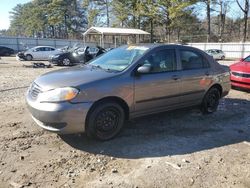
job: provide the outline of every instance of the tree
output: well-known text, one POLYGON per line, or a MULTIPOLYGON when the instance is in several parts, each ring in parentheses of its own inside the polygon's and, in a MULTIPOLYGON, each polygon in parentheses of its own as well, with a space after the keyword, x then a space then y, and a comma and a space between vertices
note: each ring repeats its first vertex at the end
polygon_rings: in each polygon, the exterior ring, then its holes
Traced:
POLYGON ((165 29, 168 37, 167 41, 170 42, 171 29, 172 30, 175 26, 176 28, 176 22, 177 22, 188 12, 186 12, 188 7, 189 7, 197 1, 194 0, 159 0, 160 12, 162 15, 162 22, 165 26, 165 29))
POLYGON ((31 35, 32 33, 32 27, 30 24, 30 17, 32 17, 29 11, 32 7, 32 3, 28 3, 23 5, 19 4, 15 7, 13 9, 10 13, 11 22, 10 25, 10 30, 13 35, 19 35, 17 36, 24 35, 31 35))
POLYGON ((88 20, 89 26, 92 26, 96 24, 99 25, 106 25, 108 28, 110 25, 110 12, 111 0, 84 0, 83 3, 83 7, 85 7, 88 11, 88 20), (103 19, 104 18, 106 19, 103 19))
POLYGON ((69 34, 74 35, 78 33, 83 31, 86 26, 87 22, 85 14, 85 9, 81 7, 77 0, 52 0, 52 1, 48 6, 48 20, 49 24, 53 26, 57 32, 60 38, 61 37, 68 38, 69 34))
POLYGON ((128 26, 128 21, 129 11, 127 6, 124 6, 127 1, 125 0, 113 0, 111 4, 114 16, 116 19, 114 21, 114 26, 118 25, 119 26, 121 27, 128 26))
POLYGON ((219 21, 220 19, 219 24, 219 41, 223 41, 223 35, 225 27, 226 15, 228 11, 229 4, 232 2, 228 1, 222 0, 218 0, 214 3, 217 4, 219 7, 219 21))
POLYGON ((249 9, 249 0, 244 0, 245 2, 245 7, 243 8, 239 2, 239 0, 236 0, 237 3, 240 8, 244 14, 244 26, 243 35, 243 39, 242 39, 244 43, 246 41, 247 31, 247 24, 249 9))

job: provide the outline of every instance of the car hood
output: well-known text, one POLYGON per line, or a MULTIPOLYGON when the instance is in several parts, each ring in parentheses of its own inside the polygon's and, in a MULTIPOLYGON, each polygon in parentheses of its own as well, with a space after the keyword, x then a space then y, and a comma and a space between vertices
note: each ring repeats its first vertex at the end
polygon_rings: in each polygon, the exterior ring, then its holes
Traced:
POLYGON ((86 66, 79 66, 71 68, 67 68, 50 72, 42 75, 35 80, 34 82, 44 91, 57 88, 64 87, 77 87, 81 85, 108 78, 109 78, 114 76, 118 74, 114 72, 110 72, 97 68, 93 68, 93 67, 89 65, 84 65, 86 66))
POLYGON ((250 62, 238 62, 230 66, 231 71, 235 71, 244 72, 250 73, 250 62))
POLYGON ((69 55, 73 52, 59 52, 56 54, 52 56, 63 55, 69 55))

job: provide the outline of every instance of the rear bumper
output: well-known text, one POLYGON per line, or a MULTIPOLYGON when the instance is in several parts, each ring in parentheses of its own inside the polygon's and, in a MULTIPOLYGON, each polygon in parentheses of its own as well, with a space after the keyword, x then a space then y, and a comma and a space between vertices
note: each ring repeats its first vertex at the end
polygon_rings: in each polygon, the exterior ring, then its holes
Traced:
POLYGON ((37 124, 44 129, 48 130, 49 131, 61 134, 65 134, 80 133, 85 131, 85 122, 87 114, 92 104, 93 103, 83 103, 73 104, 68 102, 58 103, 41 103, 34 101, 27 96, 26 99, 27 105, 29 110, 32 115, 32 117, 37 124))
POLYGON ((231 88, 231 86, 230 81, 228 76, 228 80, 224 82, 221 84, 222 88, 222 92, 221 97, 226 97, 224 96, 228 95, 229 92, 231 88))

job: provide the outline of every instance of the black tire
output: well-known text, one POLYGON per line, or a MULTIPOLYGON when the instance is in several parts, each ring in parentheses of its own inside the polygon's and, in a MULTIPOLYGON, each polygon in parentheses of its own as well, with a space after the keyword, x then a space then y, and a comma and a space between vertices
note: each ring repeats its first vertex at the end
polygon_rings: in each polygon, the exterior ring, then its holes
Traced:
POLYGON ((122 128, 124 124, 125 118, 125 114, 123 109, 119 104, 112 102, 107 102, 98 105, 92 110, 91 111, 87 118, 86 131, 88 137, 103 141, 112 139, 113 138, 119 133, 122 128))
POLYGON ((27 56, 25 57, 27 61, 31 61, 33 59, 32 55, 28 54, 29 55, 25 55, 27 56))
POLYGON ((215 88, 217 87, 212 87, 212 88, 208 90, 208 91, 204 97, 201 105, 201 110, 203 114, 210 114, 216 111, 218 107, 220 98, 220 93, 219 89, 215 88))
POLYGON ((66 58, 65 57, 62 61, 62 65, 66 66, 70 66, 71 64, 71 63, 70 59, 66 58))

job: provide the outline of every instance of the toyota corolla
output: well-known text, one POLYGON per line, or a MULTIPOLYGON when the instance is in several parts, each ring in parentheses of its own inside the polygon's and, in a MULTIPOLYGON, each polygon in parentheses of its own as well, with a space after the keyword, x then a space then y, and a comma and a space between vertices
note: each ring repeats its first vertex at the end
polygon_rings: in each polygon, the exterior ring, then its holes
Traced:
POLYGON ((101 140, 107 140, 112 138, 119 133, 126 120, 145 115, 191 106, 199 106, 203 113, 211 113, 215 112, 218 106, 220 98, 228 94, 230 87, 230 78, 229 69, 217 63, 213 58, 202 51, 192 47, 177 45, 157 45, 149 44, 147 45, 130 45, 111 50, 98 58, 85 65, 50 72, 43 75, 34 80, 27 92, 26 99, 29 109, 35 122, 44 129, 61 134, 86 132, 88 136, 101 140))

